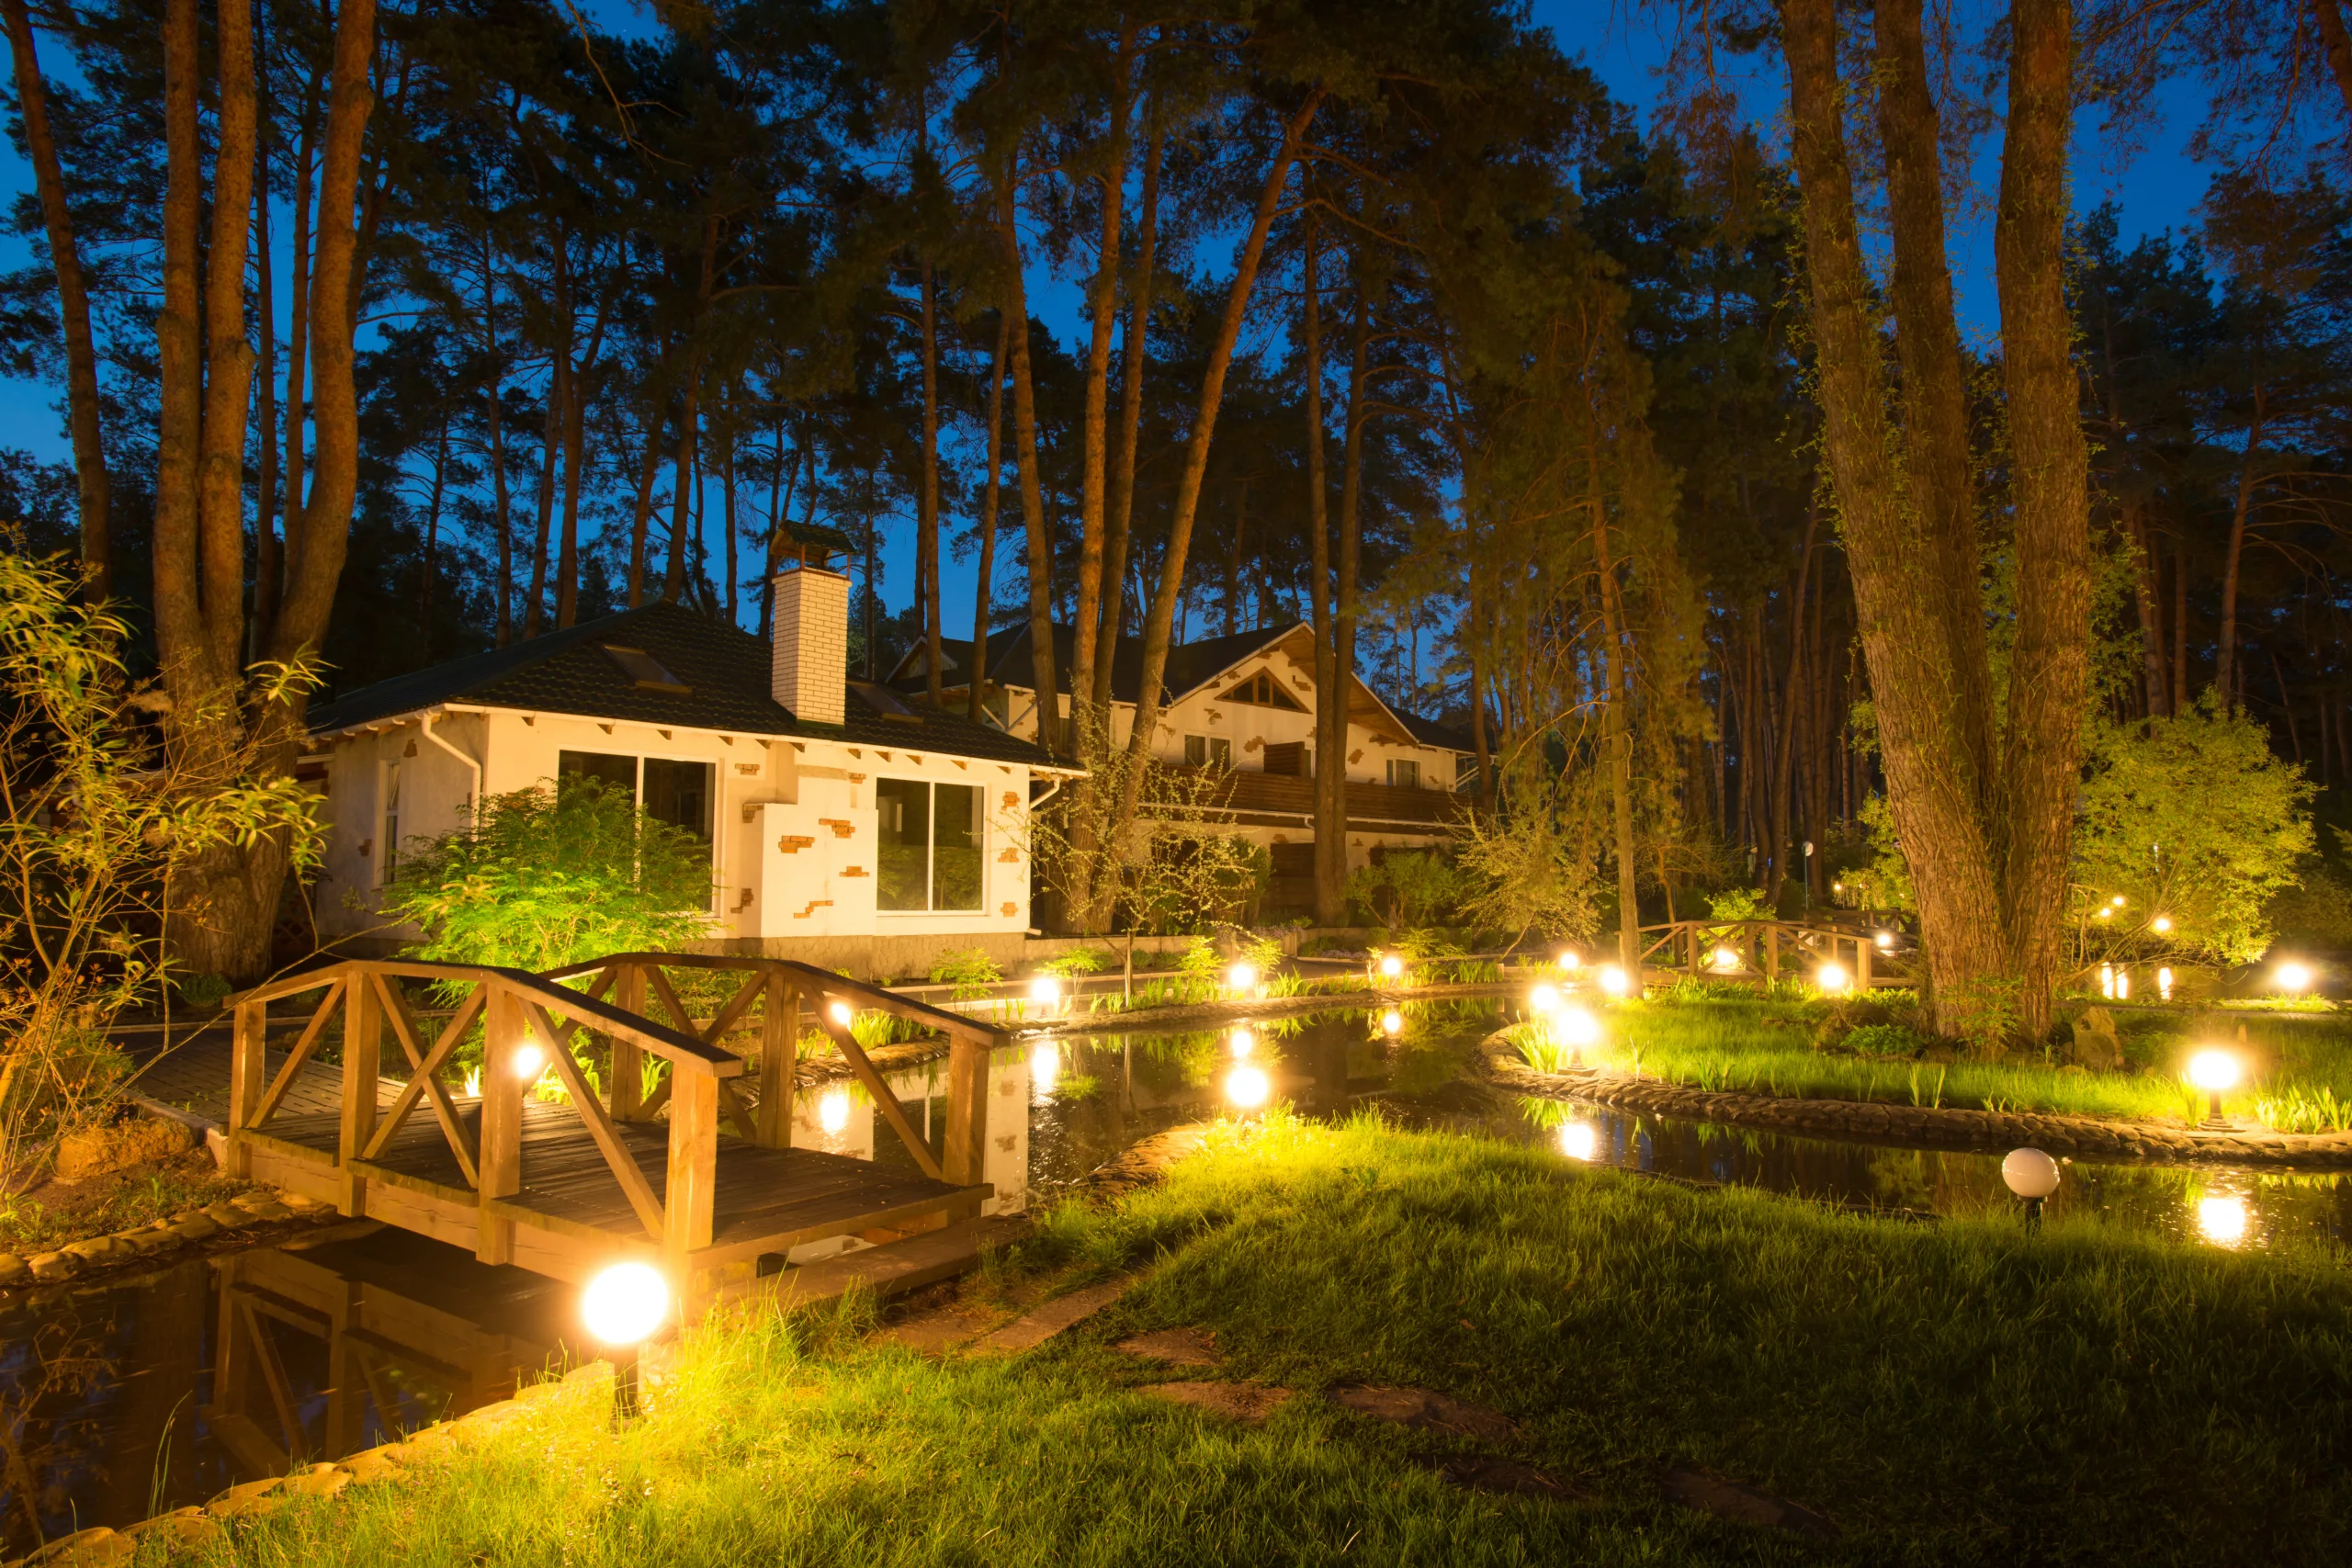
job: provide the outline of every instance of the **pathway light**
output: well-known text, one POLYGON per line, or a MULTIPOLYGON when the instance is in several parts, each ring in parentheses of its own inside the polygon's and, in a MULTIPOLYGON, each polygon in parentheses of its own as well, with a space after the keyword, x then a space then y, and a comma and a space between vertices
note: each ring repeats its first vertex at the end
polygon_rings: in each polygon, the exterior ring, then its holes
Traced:
POLYGON ((1569 1158, 1588 1162, 1594 1158, 1597 1149, 1596 1130, 1589 1123, 1571 1121, 1562 1124, 1559 1134, 1562 1152, 1569 1158))
POLYGON ((582 1316, 590 1333, 602 1343, 616 1347, 633 1347, 655 1332, 668 1312, 670 1292, 662 1272, 647 1263, 633 1261, 612 1265, 592 1279, 582 1297, 582 1316))
POLYGON ((1558 990, 1553 986, 1546 984, 1539 984, 1529 993, 1528 1010, 1538 1015, 1550 1015, 1559 1007, 1561 999, 1558 990))
POLYGON ((2273 973, 2273 982, 2276 988, 2287 993, 2300 993, 2310 989, 2314 980, 2314 972, 2310 964, 2299 961, 2290 960, 2280 964, 2273 973))
POLYGON ((2116 895, 2109 899, 2110 908, 2120 908, 2124 907, 2126 903, 2125 896, 2116 895))
POLYGON ((1822 964, 1815 972, 1815 982, 1816 988, 1825 994, 1840 994, 1850 988, 1851 981, 1850 976, 1843 965, 1832 961, 1822 964))
POLYGON ((2206 1239, 2221 1247, 2234 1247, 2244 1241, 2249 1229, 2250 1215, 2245 1200, 2237 1195, 2222 1193, 2200 1196, 2198 1205, 2198 1229, 2206 1239))
POLYGON ((1258 971, 1253 964, 1245 961, 1234 963, 1227 971, 1227 980, 1229 988, 1237 992, 1249 992, 1257 986, 1259 978, 1258 971))
POLYGON ((514 1052, 512 1058, 512 1066, 514 1076, 527 1083, 537 1079, 548 1066, 547 1054, 535 1039, 526 1037, 514 1052))
POLYGON ((1035 1046, 1032 1051, 1029 1063, 1034 1094, 1040 1099, 1051 1098, 1061 1066, 1060 1050, 1055 1043, 1046 1042, 1035 1046))
POLYGON ((1394 980, 1400 978, 1404 972, 1404 964, 1401 956, 1393 953, 1385 955, 1380 959, 1378 967, 1380 975, 1385 979, 1394 980))
POLYGON ((1626 970, 1618 965, 1612 964, 1605 966, 1600 972, 1600 982, 1602 988, 1611 995, 1621 997, 1628 994, 1632 987, 1626 970))
POLYGON ((1569 1006, 1560 1010, 1550 1021, 1550 1030, 1555 1039, 1575 1048, 1597 1043, 1600 1036, 1600 1028, 1593 1013, 1580 1006, 1569 1006))
POLYGON ((1879 930, 1873 937, 1874 945, 1881 951, 1891 951, 1894 942, 1894 933, 1889 930, 1879 930))
POLYGON ((844 1131, 848 1123, 851 1108, 850 1099, 845 1089, 833 1089, 820 1098, 819 1119, 820 1128, 827 1136, 837 1136, 844 1131))
POLYGON ((831 1003, 828 1010, 829 1015, 834 1024, 845 1030, 851 1026, 854 1017, 854 1011, 847 1003, 838 1000, 831 1003))
POLYGON ((1730 971, 1737 969, 1742 962, 1737 951, 1726 944, 1718 946, 1712 954, 1713 966, 1719 971, 1730 971))
POLYGON ((1050 1010, 1058 1008, 1061 998, 1061 988, 1058 976, 1049 974, 1042 974, 1032 979, 1028 993, 1030 1001, 1041 1007, 1050 1010))
POLYGON ((2113 912, 2111 907, 2102 906, 2096 912, 2096 918, 2102 920, 2109 919, 2113 912))
POLYGON ((1246 1111, 1257 1109, 1265 1103, 1271 1094, 1271 1083, 1265 1072, 1254 1066, 1245 1064, 1234 1067, 1226 1077, 1224 1084, 1225 1097, 1236 1109, 1246 1111))
POLYGON ((2187 1076, 2194 1087, 2206 1092, 2210 1098, 2209 1122, 2217 1123, 2222 1121, 2222 1094, 2239 1081, 2243 1066, 2232 1052, 2209 1046, 2191 1055, 2187 1066, 2187 1076))
POLYGON ((1380 1020, 1380 1025, 1384 1032, 1392 1038, 1400 1035, 1405 1026, 1405 1020, 1400 1010, 1390 1009, 1383 1013, 1380 1020))
POLYGON ((1834 881, 1832 885, 1832 892, 1842 894, 1845 890, 1843 881, 1834 881))
POLYGON ((2161 1001, 2170 1002, 2174 982, 2174 972, 2170 966, 2161 966, 2156 973, 2161 1001))
POLYGON ((1228 1039, 1231 1054, 1237 1060, 1249 1058, 1254 1049, 1255 1040, 1253 1033, 1247 1026, 1238 1026, 1230 1032, 1228 1039))
POLYGON ((2043 1151, 2029 1146, 2012 1150, 2003 1160, 2001 1173, 2006 1185, 2026 1203, 2026 1224, 2029 1229, 2039 1229, 2043 1201, 2056 1191, 2062 1179, 2059 1164, 2043 1151))
POLYGON ((1580 953, 1576 949, 1562 949, 1558 956, 1559 966, 1565 970, 1574 972, 1580 967, 1580 953))

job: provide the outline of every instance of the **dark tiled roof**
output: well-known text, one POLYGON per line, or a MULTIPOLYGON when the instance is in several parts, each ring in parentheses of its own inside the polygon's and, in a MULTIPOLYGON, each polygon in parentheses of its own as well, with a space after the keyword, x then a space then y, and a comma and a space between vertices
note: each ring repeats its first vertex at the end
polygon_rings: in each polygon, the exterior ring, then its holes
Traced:
POLYGON ((765 736, 808 736, 1032 765, 1048 761, 1035 745, 960 717, 861 694, 859 682, 849 682, 842 726, 804 725, 770 694, 771 650, 767 642, 684 607, 662 601, 523 642, 378 682, 311 711, 311 731, 322 734, 450 702, 765 736), (685 690, 655 690, 637 682, 605 649, 606 643, 645 651, 665 668, 685 690), (886 716, 887 705, 905 710, 886 716))
POLYGON ((1475 744, 1469 736, 1446 725, 1408 714, 1398 713, 1397 717, 1416 740, 1425 746, 1464 753, 1475 751, 1475 744))

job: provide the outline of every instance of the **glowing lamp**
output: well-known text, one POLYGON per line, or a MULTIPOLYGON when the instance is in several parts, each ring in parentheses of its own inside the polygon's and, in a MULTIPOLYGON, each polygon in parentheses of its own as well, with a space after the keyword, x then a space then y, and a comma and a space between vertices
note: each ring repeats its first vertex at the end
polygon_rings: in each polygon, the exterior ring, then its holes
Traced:
POLYGON ((2170 917, 2165 915, 2157 915, 2151 922, 2151 929, 2159 934, 2168 934, 2174 928, 2174 922, 2170 917))
POLYGON ((2109 907, 2102 906, 2096 912, 2096 918, 2102 920, 2109 919, 2111 916, 2113 911, 2109 907))
POLYGON ((1033 979, 1029 987, 1029 999, 1039 1006, 1050 1009, 1057 1006, 1060 1000, 1061 989, 1058 978, 1051 975, 1041 975, 1033 979))
POLYGON ((1232 1055, 1237 1059, 1247 1059, 1254 1049, 1255 1040, 1252 1032, 1245 1026, 1233 1029, 1229 1036, 1229 1046, 1232 1055))
POLYGON ((1741 961, 1740 954, 1728 945, 1722 945, 1715 949, 1712 955, 1713 967, 1720 971, 1731 971, 1739 967, 1741 961))
POLYGON ((1845 890, 1842 881, 1834 881, 1832 885, 1832 891, 1835 893, 1841 893, 1845 890))
POLYGON ((2201 1196, 2198 1205, 2198 1228, 2206 1240, 2222 1247, 2235 1247, 2244 1241, 2249 1229, 2249 1213, 2243 1198, 2228 1194, 2201 1196))
POLYGON ((1839 994, 1849 988, 1851 982, 1849 975, 1843 965, 1833 962, 1826 962, 1816 970, 1814 977, 1816 988, 1825 994, 1839 994))
POLYGON ((545 1070, 548 1059, 545 1052, 536 1040, 526 1040, 514 1053, 512 1064, 514 1076, 526 1082, 534 1080, 545 1070))
POLYGON ((844 1029, 850 1027, 854 1017, 854 1011, 846 1002, 835 1001, 829 1006, 828 1014, 834 1024, 844 1029))
POLYGON ((1560 1127, 1559 1141, 1563 1154, 1573 1159, 1588 1162, 1594 1158, 1597 1148, 1596 1130, 1589 1124, 1578 1122, 1568 1122, 1560 1127))
POLYGON ((2310 989, 2314 981, 2314 973, 2309 964, 2296 961, 2288 961, 2279 964, 2273 974, 2274 986, 2282 992, 2298 993, 2310 989))
POLYGON ((658 1329, 668 1312, 670 1292, 667 1282, 659 1270, 643 1262, 627 1262, 609 1267, 591 1280, 582 1298, 582 1316, 588 1330, 599 1342, 616 1347, 634 1347, 658 1329))
POLYGON ((2131 993, 2131 977, 2128 970, 2118 970, 2115 979, 2115 998, 2120 1000, 2128 1000, 2131 993))
POLYGON ((1597 1043, 1600 1034, 1600 1026, 1592 1012, 1581 1007, 1568 1007, 1558 1012, 1550 1021, 1550 1029, 1555 1038, 1565 1043, 1578 1047, 1597 1043))
POLYGON ((1254 1110, 1263 1105, 1269 1098, 1272 1086, 1267 1075, 1258 1067, 1245 1064, 1231 1069, 1224 1082, 1224 1093, 1228 1103, 1240 1110, 1254 1110))
POLYGON ((2207 1047, 2193 1054, 2188 1062, 2187 1076, 2194 1087, 2206 1092, 2209 1098, 2209 1123, 2218 1123, 2222 1121, 2222 1094, 2238 1083, 2242 1069, 2238 1058, 2229 1051, 2207 1047))
POLYGON ((2039 1228, 2042 1202, 2058 1190, 2062 1177, 2058 1163, 2043 1151, 2029 1146, 2012 1150, 2002 1161, 2001 1172, 2005 1184, 2026 1203, 2026 1223, 2030 1228, 2039 1228))
POLYGON ((1379 972, 1384 978, 1394 980, 1401 976, 1404 972, 1404 962, 1397 954, 1388 954, 1381 958, 1378 967, 1379 972))
POLYGON ((2109 899, 2110 908, 2120 908, 2124 907, 2126 903, 2125 896, 2118 895, 2109 899))
POLYGON ((1579 953, 1573 949, 1563 949, 1558 956, 1559 966, 1565 970, 1574 972, 1579 968, 1581 960, 1579 953))
POLYGON ((2102 997, 2111 999, 2116 997, 2116 976, 2112 964, 2102 964, 2100 971, 2102 997))
POLYGON ((1385 1034, 1391 1037, 1400 1035, 1404 1028, 1405 1021, 1400 1011, 1393 1009, 1383 1013, 1380 1021, 1381 1028, 1385 1034))
POLYGON ((1881 951, 1891 951, 1894 942, 1894 934, 1892 931, 1881 930, 1873 937, 1874 945, 1881 951))
POLYGON ((819 1120, 821 1130, 827 1136, 839 1136, 848 1125, 851 1108, 850 1098, 844 1089, 835 1089, 821 1097, 819 1107, 819 1120))
POLYGON ((1058 1077, 1061 1063, 1058 1046, 1049 1042, 1041 1043, 1033 1049, 1030 1059, 1030 1067, 1033 1089, 1040 1097, 1050 1097, 1058 1077))
POLYGON ((2168 966, 2161 966, 2156 973, 2161 1000, 2170 1002, 2174 983, 2174 971, 2168 966))
POLYGON ((1527 1009, 1532 1012, 1540 1015, 1547 1015, 1553 1012, 1559 1007, 1561 998, 1558 990, 1551 985, 1538 985, 1530 991, 1527 1009))
POLYGON ((1612 964, 1604 967, 1600 972, 1600 982, 1602 988, 1613 996, 1624 996, 1631 990, 1631 982, 1625 970, 1619 966, 1612 964))

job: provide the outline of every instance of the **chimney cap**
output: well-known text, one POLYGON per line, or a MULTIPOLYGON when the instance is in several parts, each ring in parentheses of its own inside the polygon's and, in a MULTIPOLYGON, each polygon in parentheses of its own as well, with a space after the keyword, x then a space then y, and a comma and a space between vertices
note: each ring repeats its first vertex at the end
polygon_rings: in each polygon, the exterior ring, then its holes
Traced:
POLYGON ((808 567, 827 568, 832 557, 849 557, 856 553, 856 546, 846 533, 820 525, 778 521, 778 538, 773 552, 780 572, 808 567))

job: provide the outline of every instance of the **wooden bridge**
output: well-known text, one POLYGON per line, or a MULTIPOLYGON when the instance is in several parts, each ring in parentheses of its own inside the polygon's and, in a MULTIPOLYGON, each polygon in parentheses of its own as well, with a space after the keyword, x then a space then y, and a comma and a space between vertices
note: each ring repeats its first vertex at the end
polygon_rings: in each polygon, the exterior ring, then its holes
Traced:
POLYGON ((557 1279, 581 1282, 615 1261, 643 1260, 662 1268, 687 1312, 754 1291, 799 1246, 843 1235, 887 1243, 977 1216, 992 1190, 982 1180, 988 1054, 1008 1037, 996 1028, 797 962, 631 952, 543 974, 477 965, 350 960, 273 982, 231 998, 234 1015, 226 1157, 229 1173, 275 1183, 366 1216, 557 1279), (791 1145, 794 1073, 804 1018, 830 1038, 911 1156, 914 1172, 791 1145), (934 1155, 849 1030, 857 1011, 881 1011, 931 1029, 949 1041, 948 1106, 943 1152, 934 1155), (335 1112, 289 1113, 286 1097, 339 1021, 340 1098, 335 1112), (673 975, 721 976, 725 999, 707 1021, 692 1018, 673 975), (290 1049, 270 1060, 268 1009, 301 998, 310 1014, 290 1049), (428 1036, 402 983, 432 985, 456 1010, 428 1036), (380 1092, 387 1032, 407 1063, 406 1084, 387 1100, 380 1092), (718 1042, 755 1021, 761 1043, 756 1071, 718 1042), (479 1024, 483 1055, 475 1083, 446 1081, 479 1024), (562 1095, 552 1102, 527 1092, 550 1069, 562 1095), (575 1040, 602 1072, 600 1084, 575 1056, 575 1040))
POLYGON ((1769 984, 1786 974, 1809 979, 1824 964, 1835 962, 1844 968, 1853 991, 1917 985, 1917 952, 1895 928, 1866 922, 1857 925, 1767 920, 1706 920, 1644 926, 1642 933, 1647 943, 1640 955, 1645 980, 1667 982, 1682 978, 1769 984), (1894 952, 1880 944, 1883 932, 1893 939, 1894 952))

